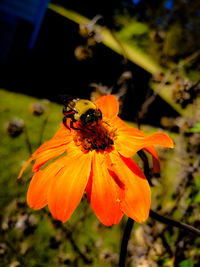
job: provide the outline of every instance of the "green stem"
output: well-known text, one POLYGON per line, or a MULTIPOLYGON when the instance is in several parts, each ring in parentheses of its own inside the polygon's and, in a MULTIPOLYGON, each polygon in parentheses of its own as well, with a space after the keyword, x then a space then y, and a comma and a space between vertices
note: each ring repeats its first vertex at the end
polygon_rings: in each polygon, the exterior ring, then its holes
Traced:
POLYGON ((40 134, 39 138, 38 147, 41 145, 44 133, 45 128, 48 120, 47 116, 43 122, 40 134))
POLYGON ((24 128, 25 138, 28 150, 30 155, 32 155, 32 148, 29 137, 27 127, 25 126, 24 128))
POLYGON ((134 222, 135 221, 130 218, 129 217, 124 231, 124 232, 121 244, 120 255, 119 263, 119 267, 125 267, 126 256, 127 252, 128 243, 131 233, 134 223, 134 222))

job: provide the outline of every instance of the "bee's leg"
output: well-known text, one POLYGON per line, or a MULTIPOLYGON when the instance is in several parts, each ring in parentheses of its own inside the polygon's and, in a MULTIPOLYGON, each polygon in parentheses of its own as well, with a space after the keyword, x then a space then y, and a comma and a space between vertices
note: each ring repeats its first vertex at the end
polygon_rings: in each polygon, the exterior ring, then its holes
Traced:
POLYGON ((104 123, 108 125, 109 127, 110 125, 110 124, 104 121, 101 121, 104 123))
POLYGON ((70 131, 70 128, 67 124, 67 119, 70 117, 66 115, 63 119, 63 123, 67 129, 68 128, 70 131))
POLYGON ((74 111, 72 109, 68 110, 67 111, 67 107, 64 107, 63 110, 63 114, 69 116, 67 117, 72 117, 74 113, 74 111))
POLYGON ((70 113, 69 115, 65 115, 65 117, 63 119, 63 123, 67 129, 68 128, 70 131, 72 129, 76 130, 80 130, 82 129, 77 128, 76 129, 73 125, 73 123, 77 121, 73 119, 70 113), (67 124, 67 119, 70 118, 71 118, 70 123, 70 128, 67 124))
POLYGON ((75 130, 82 130, 78 128, 77 127, 76 129, 73 125, 73 123, 77 121, 72 119, 70 122, 70 128, 74 129, 75 130))

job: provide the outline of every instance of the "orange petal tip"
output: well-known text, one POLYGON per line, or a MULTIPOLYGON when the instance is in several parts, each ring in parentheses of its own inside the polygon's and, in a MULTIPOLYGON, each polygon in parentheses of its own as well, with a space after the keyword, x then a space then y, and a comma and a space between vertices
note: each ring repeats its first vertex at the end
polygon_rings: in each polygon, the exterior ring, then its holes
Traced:
POLYGON ((174 148, 174 143, 172 139, 165 133, 162 133, 161 132, 153 134, 155 142, 154 146, 155 145, 161 146, 169 148, 174 148))
POLYGON ((173 141, 167 134, 163 133, 165 135, 166 141, 166 146, 170 148, 174 148, 174 142, 173 141))
POLYGON ((25 163, 20 172, 17 178, 18 179, 20 179, 24 171, 29 164, 34 158, 33 155, 30 159, 29 157, 29 160, 25 163))

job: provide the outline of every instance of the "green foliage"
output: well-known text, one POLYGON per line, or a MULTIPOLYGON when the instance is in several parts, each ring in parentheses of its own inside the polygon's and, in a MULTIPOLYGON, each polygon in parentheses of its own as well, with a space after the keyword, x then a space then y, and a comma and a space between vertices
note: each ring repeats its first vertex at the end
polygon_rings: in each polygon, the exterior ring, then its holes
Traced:
POLYGON ((196 203, 200 203, 200 177, 197 177, 195 181, 196 189, 197 187, 197 192, 194 198, 194 202, 196 203))
POLYGON ((194 265, 191 259, 187 259, 183 261, 179 264, 179 267, 194 267, 194 265))
POLYGON ((140 47, 141 48, 147 46, 148 42, 149 29, 148 28, 147 24, 139 22, 133 19, 130 22, 125 25, 124 26, 117 34, 118 38, 122 41, 124 41, 134 46, 140 47))
POLYGON ((196 132, 200 132, 200 122, 197 122, 199 123, 195 123, 197 124, 193 127, 189 129, 189 132, 196 133, 196 132))
POLYGON ((165 40, 163 48, 163 52, 165 56, 166 55, 169 57, 176 56, 178 55, 176 54, 181 52, 180 48, 186 46, 181 46, 182 42, 183 30, 180 24, 173 24, 168 30, 166 33, 165 40))

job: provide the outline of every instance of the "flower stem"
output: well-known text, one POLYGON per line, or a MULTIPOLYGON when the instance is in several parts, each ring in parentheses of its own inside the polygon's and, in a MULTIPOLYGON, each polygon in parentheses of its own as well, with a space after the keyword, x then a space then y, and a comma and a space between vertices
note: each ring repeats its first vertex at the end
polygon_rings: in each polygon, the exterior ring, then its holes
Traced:
POLYGON ((44 133, 45 128, 48 120, 48 118, 46 117, 43 122, 40 134, 39 138, 38 147, 41 145, 44 133))
MULTIPOLYGON (((149 216, 154 219, 162 223, 176 227, 180 229, 186 230, 194 234, 196 234, 200 236, 200 230, 187 224, 180 222, 167 218, 164 216, 160 215, 154 211, 152 210, 150 210, 150 212, 149 216)), ((127 251, 128 242, 131 234, 132 229, 135 221, 130 218, 129 217, 124 231, 124 232, 121 244, 120 255, 119 263, 119 267, 125 267, 125 263, 127 251)), ((147 179, 150 184, 151 185, 149 173, 149 164, 148 159, 144 151, 141 150, 137 152, 139 156, 142 160, 144 164, 144 173, 147 179)))
POLYGON ((186 230, 192 233, 200 236, 200 230, 194 227, 187 224, 170 219, 164 216, 160 215, 154 211, 152 210, 150 210, 150 214, 149 216, 154 219, 162 223, 176 227, 180 229, 186 230))
POLYGON ((152 184, 152 183, 150 179, 150 174, 149 176, 150 171, 148 159, 144 151, 143 150, 139 150, 137 153, 139 157, 140 157, 143 162, 144 173, 146 178, 148 180, 150 187, 152 184))
POLYGON ((132 229, 134 224, 134 220, 133 220, 130 218, 129 217, 124 231, 124 233, 122 239, 120 252, 119 267, 125 267, 125 262, 126 258, 127 250, 128 243, 132 229))
POLYGON ((25 138, 28 150, 30 155, 32 155, 32 148, 28 133, 27 127, 25 126, 24 128, 25 138))
MULTIPOLYGON (((150 214, 149 216, 154 219, 158 221, 166 224, 169 225, 176 227, 180 229, 183 229, 191 232, 195 234, 200 235, 200 230, 187 224, 170 219, 165 217, 161 215, 160 215, 154 211, 150 210, 150 214)), ((149 164, 148 159, 146 155, 143 150, 141 150, 137 152, 139 156, 142 160, 144 164, 144 173, 150 185, 151 185, 151 183, 149 173, 149 164)))

